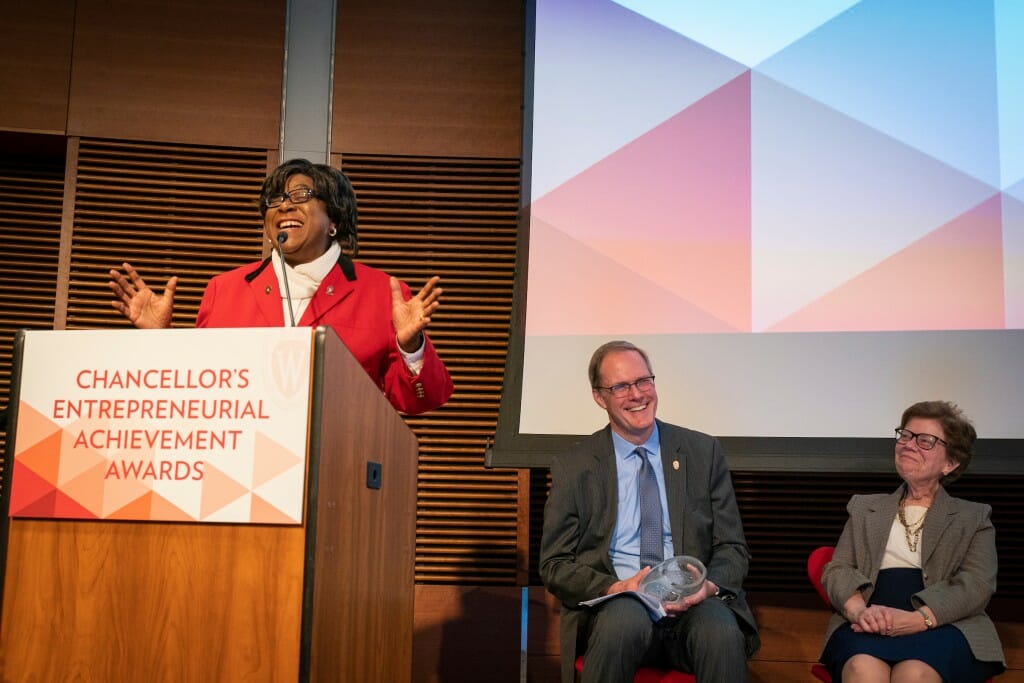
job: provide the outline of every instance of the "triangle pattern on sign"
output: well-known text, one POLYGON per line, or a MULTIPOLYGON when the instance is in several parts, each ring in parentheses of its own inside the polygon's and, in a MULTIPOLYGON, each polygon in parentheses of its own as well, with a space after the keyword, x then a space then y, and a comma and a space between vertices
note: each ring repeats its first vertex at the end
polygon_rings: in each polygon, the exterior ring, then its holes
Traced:
MULTIPOLYGON (((89 469, 82 471, 76 478, 61 485, 62 491, 98 517, 105 517, 111 506, 110 501, 105 501, 105 493, 110 488, 109 481, 106 477, 111 463, 105 460, 95 464, 89 469)), ((133 493, 129 498, 136 498, 139 493, 133 493)))
POLYGON ((152 492, 150 500, 150 504, 151 518, 166 521, 197 521, 197 519, 166 498, 158 493, 152 492))
POLYGON ((249 489, 228 476, 222 471, 206 463, 203 476, 202 493, 200 508, 200 519, 204 520, 215 514, 223 508, 249 493, 249 489))
POLYGON ((262 432, 256 431, 255 436, 253 474, 253 489, 260 487, 272 479, 294 467, 303 463, 303 459, 262 432))
POLYGON ((82 506, 76 501, 59 490, 54 491, 52 516, 56 518, 71 519, 99 519, 92 511, 82 506))
POLYGON ((959 329, 1001 329, 1005 326, 1002 300, 1003 276, 1000 219, 1000 197, 996 195, 969 212, 920 239, 771 328, 771 332, 930 330, 959 329), (879 292, 893 292, 889 300, 879 301, 879 292))
POLYGON ((15 458, 20 457, 20 453, 30 449, 44 439, 49 439, 56 432, 60 430, 60 426, 24 401, 19 401, 16 428, 16 449, 15 458))
POLYGON ((122 507, 114 510, 104 516, 105 519, 116 520, 146 520, 151 519, 152 513, 152 500, 154 495, 152 492, 148 492, 143 495, 131 500, 122 507))
POLYGON ((16 458, 11 469, 12 483, 9 508, 11 516, 41 516, 45 517, 52 513, 54 501, 53 496, 56 490, 55 486, 16 458))
POLYGON ((252 496, 250 518, 251 523, 260 524, 295 524, 300 522, 300 520, 295 519, 285 513, 259 496, 254 494, 252 496))
POLYGON ((51 486, 56 486, 59 478, 62 436, 62 432, 58 430, 41 439, 33 442, 33 444, 15 455, 14 462, 30 470, 38 477, 51 486))
POLYGON ((91 448, 80 444, 76 446, 77 436, 82 429, 86 431, 98 428, 102 430, 109 430, 109 424, 105 423, 101 426, 94 424, 77 423, 67 426, 63 431, 60 450, 61 454, 57 485, 64 490, 66 483, 77 478, 83 473, 100 464, 106 464, 107 459, 91 448))

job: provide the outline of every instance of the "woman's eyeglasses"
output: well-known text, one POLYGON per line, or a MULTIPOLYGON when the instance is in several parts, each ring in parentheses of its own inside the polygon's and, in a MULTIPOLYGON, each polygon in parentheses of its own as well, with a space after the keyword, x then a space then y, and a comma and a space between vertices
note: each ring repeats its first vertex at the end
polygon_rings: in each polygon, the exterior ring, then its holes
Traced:
POLYGON ((946 441, 934 435, 923 433, 918 434, 903 428, 895 428, 896 439, 898 443, 907 443, 913 438, 919 447, 924 450, 932 450, 938 442, 946 446, 946 441))
POLYGON ((307 202, 313 198, 318 196, 314 190, 309 188, 297 188, 285 193, 279 193, 267 195, 263 199, 264 206, 268 208, 280 207, 287 198, 293 204, 299 204, 307 202))

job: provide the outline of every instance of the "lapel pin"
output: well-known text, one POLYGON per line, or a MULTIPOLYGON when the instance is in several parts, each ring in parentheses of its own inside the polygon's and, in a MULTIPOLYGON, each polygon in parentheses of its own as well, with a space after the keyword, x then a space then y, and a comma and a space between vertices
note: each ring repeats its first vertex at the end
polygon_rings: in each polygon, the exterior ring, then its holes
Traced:
POLYGON ((270 295, 272 290, 270 286, 269 285, 265 287, 265 294, 270 295))
POLYGON ((673 469, 677 471, 680 469, 680 464, 678 460, 673 460, 672 465, 673 469))
POLYGON ((334 287, 329 285, 326 289, 326 293, 328 296, 332 296, 334 292, 334 287))

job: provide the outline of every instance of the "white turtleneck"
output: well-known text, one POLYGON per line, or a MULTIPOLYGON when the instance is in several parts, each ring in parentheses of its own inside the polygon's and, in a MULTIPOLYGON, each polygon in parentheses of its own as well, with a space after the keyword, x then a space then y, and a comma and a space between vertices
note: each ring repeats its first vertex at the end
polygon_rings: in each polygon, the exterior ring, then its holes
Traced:
MULTIPOLYGON (((288 279, 288 286, 291 296, 295 321, 299 321, 320 285, 337 262, 341 254, 341 247, 333 240, 326 252, 312 261, 293 267, 285 263, 284 270, 288 279)), ((399 344, 398 348, 406 364, 412 373, 417 375, 422 367, 425 344, 425 338, 419 349, 411 353, 405 352, 399 344)), ((282 278, 282 264, 277 250, 272 250, 272 264, 278 280, 281 284, 281 296, 285 322, 290 321, 287 299, 282 278)))

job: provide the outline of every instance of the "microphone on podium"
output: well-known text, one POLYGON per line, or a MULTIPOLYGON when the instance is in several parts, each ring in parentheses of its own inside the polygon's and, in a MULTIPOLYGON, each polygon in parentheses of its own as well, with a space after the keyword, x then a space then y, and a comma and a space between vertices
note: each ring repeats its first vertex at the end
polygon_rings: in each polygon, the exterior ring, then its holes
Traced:
POLYGON ((287 239, 287 233, 283 231, 277 235, 275 244, 281 263, 284 286, 290 321, 292 327, 296 326, 294 316, 294 312, 287 275, 286 266, 282 245, 287 239))

